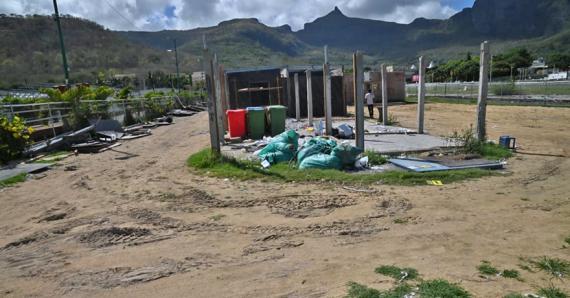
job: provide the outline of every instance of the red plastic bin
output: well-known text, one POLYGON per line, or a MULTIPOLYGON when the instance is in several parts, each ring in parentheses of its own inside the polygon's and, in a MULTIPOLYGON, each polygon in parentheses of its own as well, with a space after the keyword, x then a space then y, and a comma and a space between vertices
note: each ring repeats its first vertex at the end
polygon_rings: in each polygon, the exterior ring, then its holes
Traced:
POLYGON ((231 138, 240 137, 244 137, 246 134, 246 109, 239 109, 237 110, 227 110, 226 112, 228 124, 228 128, 229 134, 231 138))

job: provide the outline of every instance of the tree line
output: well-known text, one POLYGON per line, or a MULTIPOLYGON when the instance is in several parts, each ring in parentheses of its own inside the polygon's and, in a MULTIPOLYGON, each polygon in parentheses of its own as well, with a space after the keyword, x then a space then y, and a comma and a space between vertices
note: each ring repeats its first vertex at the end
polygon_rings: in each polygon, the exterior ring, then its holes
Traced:
MULTIPOLYGON (((432 81, 437 82, 470 81, 477 81, 479 77, 479 70, 480 56, 471 56, 468 52, 464 59, 450 60, 445 63, 427 70, 427 75, 432 81)), ((536 57, 525 48, 514 48, 500 54, 492 56, 492 62, 491 73, 493 77, 508 77, 512 78, 519 75, 519 70, 527 68, 531 66, 536 57)), ((562 53, 554 53, 546 56, 545 61, 550 68, 556 68, 563 71, 570 69, 570 54, 562 53)))

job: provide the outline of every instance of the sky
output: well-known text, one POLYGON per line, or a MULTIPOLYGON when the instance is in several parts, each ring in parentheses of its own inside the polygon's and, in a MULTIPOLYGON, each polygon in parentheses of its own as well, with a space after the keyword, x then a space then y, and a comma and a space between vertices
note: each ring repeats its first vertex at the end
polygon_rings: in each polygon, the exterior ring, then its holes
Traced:
MULTIPOLYGON (((296 31, 302 29, 304 24, 329 13, 336 6, 347 16, 396 22, 407 24, 419 17, 445 19, 467 7, 472 7, 474 0, 57 0, 60 14, 67 14, 92 20, 112 30, 156 31, 168 29, 182 30, 216 25, 222 21, 237 18, 256 18, 266 25, 277 26, 288 24, 296 31)), ((50 0, 0 0, 0 14, 53 14, 53 2, 50 0)))

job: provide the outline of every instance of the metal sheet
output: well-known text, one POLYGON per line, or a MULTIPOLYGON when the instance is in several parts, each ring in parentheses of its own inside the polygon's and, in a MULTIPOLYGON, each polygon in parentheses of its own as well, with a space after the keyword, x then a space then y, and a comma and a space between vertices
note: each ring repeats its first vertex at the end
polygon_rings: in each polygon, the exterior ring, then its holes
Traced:
POLYGON ((422 172, 443 171, 452 169, 438 163, 409 159, 390 159, 389 162, 400 167, 416 172, 422 172))
POLYGON ((418 159, 411 159, 390 159, 389 162, 402 168, 416 172, 428 172, 439 171, 456 170, 477 168, 482 169, 499 169, 503 168, 506 163, 499 161, 479 161, 476 163, 454 166, 447 166, 440 163, 418 159))
POLYGON ((11 178, 16 176, 22 173, 31 173, 41 171, 46 169, 50 167, 52 164, 37 163, 33 164, 19 164, 14 167, 10 167, 2 168, 0 171, 0 180, 3 180, 11 178))

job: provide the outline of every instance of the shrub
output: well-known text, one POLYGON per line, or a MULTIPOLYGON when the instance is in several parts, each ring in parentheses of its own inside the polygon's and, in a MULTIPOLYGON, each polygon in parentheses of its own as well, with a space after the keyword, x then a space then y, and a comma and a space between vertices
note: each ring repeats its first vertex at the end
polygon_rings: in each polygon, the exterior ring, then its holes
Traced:
POLYGON ((11 160, 21 157, 22 154, 26 146, 29 142, 29 138, 33 131, 32 127, 26 127, 24 122, 19 116, 14 116, 11 121, 6 117, 0 118, 0 163, 4 164, 11 160))

